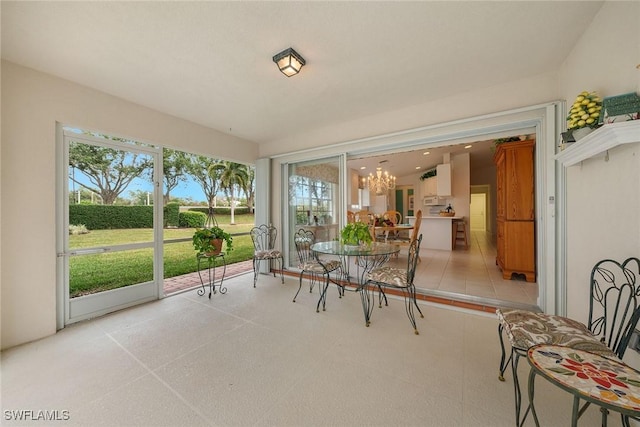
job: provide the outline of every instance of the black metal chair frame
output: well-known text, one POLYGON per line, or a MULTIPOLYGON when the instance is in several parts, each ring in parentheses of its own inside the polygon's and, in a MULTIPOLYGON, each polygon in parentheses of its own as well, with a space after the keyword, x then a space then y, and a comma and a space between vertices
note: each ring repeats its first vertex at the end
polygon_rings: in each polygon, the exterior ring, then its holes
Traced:
MULTIPOLYGON (((275 245, 277 237, 277 229, 272 225, 261 224, 262 225, 251 228, 250 234, 254 247, 253 265, 254 279, 253 286, 255 289, 259 270, 259 265, 261 261, 268 261, 270 270, 272 270, 272 261, 277 260, 279 264, 281 275, 281 280, 284 285, 284 274, 283 276, 284 261, 283 254, 279 251, 275 250, 275 245)), ((276 271, 273 270, 274 277, 276 277, 276 271)))
MULTIPOLYGON (((613 351, 618 358, 622 360, 640 316, 640 281, 636 280, 636 275, 640 275, 640 259, 631 256, 622 263, 609 259, 601 260, 593 267, 590 277, 590 303, 587 327, 599 340, 613 351)), ((519 348, 512 346, 510 355, 507 360, 503 336, 504 325, 500 322, 498 329, 501 348, 501 355, 499 380, 504 382, 504 373, 510 363, 514 380, 514 387, 516 414, 516 427, 523 425, 530 410, 529 406, 520 420, 520 414, 522 407, 522 397, 517 372, 520 357, 527 357, 528 348, 519 348)), ((606 425, 606 415, 608 411, 602 407, 603 415, 603 425, 606 425)), ((580 416, 591 403, 587 402, 580 410, 580 416)), ((623 415, 623 425, 628 425, 628 420, 623 415)))
MULTIPOLYGON (((310 278, 310 287, 309 292, 311 293, 315 284, 318 283, 318 290, 322 296, 323 290, 321 284, 325 282, 325 287, 329 285, 330 275, 334 271, 338 278, 342 276, 342 267, 341 263, 334 263, 335 265, 328 268, 329 263, 325 262, 321 262, 311 249, 312 246, 315 242, 315 235, 313 231, 303 229, 299 229, 294 236, 294 241, 298 256, 301 269, 299 277, 299 287, 293 299, 294 304, 301 289, 303 278, 306 273, 310 278), (323 278, 322 283, 319 278, 323 278), (303 268, 306 266, 311 268, 303 268)), ((334 280, 333 282, 337 284, 340 299, 344 294, 344 287, 334 280)), ((315 311, 319 312, 319 306, 324 299, 320 298, 315 311)))
MULTIPOLYGON (((386 297, 382 288, 391 288, 401 290, 403 294, 405 302, 405 310, 416 335, 419 334, 416 323, 414 311, 414 305, 421 317, 425 318, 416 300, 416 294, 414 282, 416 268, 419 256, 420 247, 422 239, 421 233, 417 238, 412 241, 409 247, 406 275, 407 277, 406 285, 399 285, 392 283, 384 282, 368 279, 364 286, 373 286, 377 288, 379 292, 379 308, 382 304, 382 299, 384 296, 385 305, 388 305, 386 297)), ((370 304, 370 309, 369 318, 374 304, 370 304)))

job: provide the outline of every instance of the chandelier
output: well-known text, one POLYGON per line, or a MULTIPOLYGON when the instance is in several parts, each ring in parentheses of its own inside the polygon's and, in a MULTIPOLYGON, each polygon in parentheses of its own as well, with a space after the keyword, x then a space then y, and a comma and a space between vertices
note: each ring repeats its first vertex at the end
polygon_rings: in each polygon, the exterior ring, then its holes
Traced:
POLYGON ((367 180, 368 186, 370 190, 375 192, 376 195, 381 195, 385 194, 389 190, 395 189, 396 184, 396 177, 391 175, 386 171, 383 173, 381 167, 376 167, 376 175, 370 174, 367 180))

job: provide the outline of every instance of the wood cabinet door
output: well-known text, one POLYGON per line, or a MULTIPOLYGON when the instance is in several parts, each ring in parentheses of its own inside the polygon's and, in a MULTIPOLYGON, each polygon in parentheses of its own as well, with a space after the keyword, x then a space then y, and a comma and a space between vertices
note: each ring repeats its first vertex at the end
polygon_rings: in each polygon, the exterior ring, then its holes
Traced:
POLYGON ((496 264, 502 269, 504 269, 505 245, 505 224, 503 220, 497 220, 497 248, 496 264))
POLYGON ((505 237, 504 242, 504 269, 522 273, 535 272, 535 246, 534 221, 506 221, 504 224, 505 237))
POLYGON ((496 156, 494 160, 496 164, 496 215, 498 219, 505 219, 505 165, 504 159, 505 160, 504 152, 500 151, 496 156))
POLYGON ((506 170, 504 187, 505 185, 506 213, 506 220, 531 220, 535 219, 534 212, 534 157, 533 142, 529 141, 524 141, 528 144, 520 143, 514 143, 514 146, 505 150, 505 156, 506 170))

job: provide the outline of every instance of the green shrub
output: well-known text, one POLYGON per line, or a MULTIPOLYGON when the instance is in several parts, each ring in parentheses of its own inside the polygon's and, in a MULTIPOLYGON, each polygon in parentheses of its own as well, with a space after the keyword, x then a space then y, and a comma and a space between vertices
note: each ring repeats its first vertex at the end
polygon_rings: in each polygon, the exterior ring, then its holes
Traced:
POLYGON ((74 224, 85 224, 87 228, 91 230, 114 229, 141 228, 153 228, 153 206, 128 206, 106 205, 92 205, 74 204, 69 206, 69 223, 74 224))
POLYGON ((187 228, 203 228, 207 217, 207 215, 201 212, 186 211, 179 213, 179 226, 187 228))
MULTIPOLYGON (((214 215, 230 215, 231 211, 230 207, 214 207, 214 215)), ((245 215, 251 213, 248 207, 244 206, 236 207, 234 211, 234 215, 245 215)), ((208 207, 193 207, 188 209, 190 211, 201 212, 208 216, 208 207)))
POLYGON ((164 227, 175 227, 179 226, 179 207, 180 207, 179 203, 171 202, 164 205, 164 227))
POLYGON ((87 234, 90 232, 89 231, 84 224, 79 224, 77 225, 69 225, 69 234, 72 235, 76 235, 87 234))

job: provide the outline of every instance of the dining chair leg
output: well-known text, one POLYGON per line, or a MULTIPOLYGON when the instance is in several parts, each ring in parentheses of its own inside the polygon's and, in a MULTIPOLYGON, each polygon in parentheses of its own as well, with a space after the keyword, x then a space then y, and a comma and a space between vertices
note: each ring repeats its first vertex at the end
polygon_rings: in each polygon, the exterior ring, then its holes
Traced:
POLYGON ((329 277, 328 275, 324 275, 326 278, 324 285, 322 288, 322 290, 320 298, 318 302, 316 311, 319 312, 320 303, 322 302, 323 311, 326 311, 326 296, 329 285, 329 277))
MULTIPOLYGON (((283 285, 284 283, 284 276, 283 272, 284 268, 284 258, 282 257, 279 258, 280 264, 281 282, 283 285)), ((274 278, 275 276, 275 271, 274 273, 274 278)))
POLYGON ((506 354, 503 336, 502 332, 503 330, 503 325, 500 323, 498 326, 499 339, 501 347, 501 358, 499 370, 499 375, 498 379, 503 382, 505 381, 504 374, 507 366, 511 360, 511 356, 506 360, 506 354))
POLYGON ((417 301, 415 288, 414 286, 412 290, 413 296, 413 301, 416 308, 420 314, 421 318, 424 318, 424 316, 418 304, 417 305, 417 301))
POLYGON ((255 259, 253 261, 253 269, 254 277, 253 286, 255 289, 257 281, 258 269, 259 260, 255 259))
POLYGON ((303 276, 303 272, 301 272, 299 278, 299 287, 293 299, 294 304, 296 301, 296 299, 301 289, 303 276))
POLYGON ((403 290, 404 297, 405 303, 405 309, 411 323, 414 329, 414 333, 419 336, 419 332, 416 325, 415 315, 413 311, 414 303, 412 298, 412 294, 410 288, 403 290))
POLYGON ((388 301, 386 295, 386 294, 382 288, 382 286, 378 285, 379 304, 379 308, 382 308, 382 300, 383 298, 385 302, 385 306, 388 306, 388 301))

